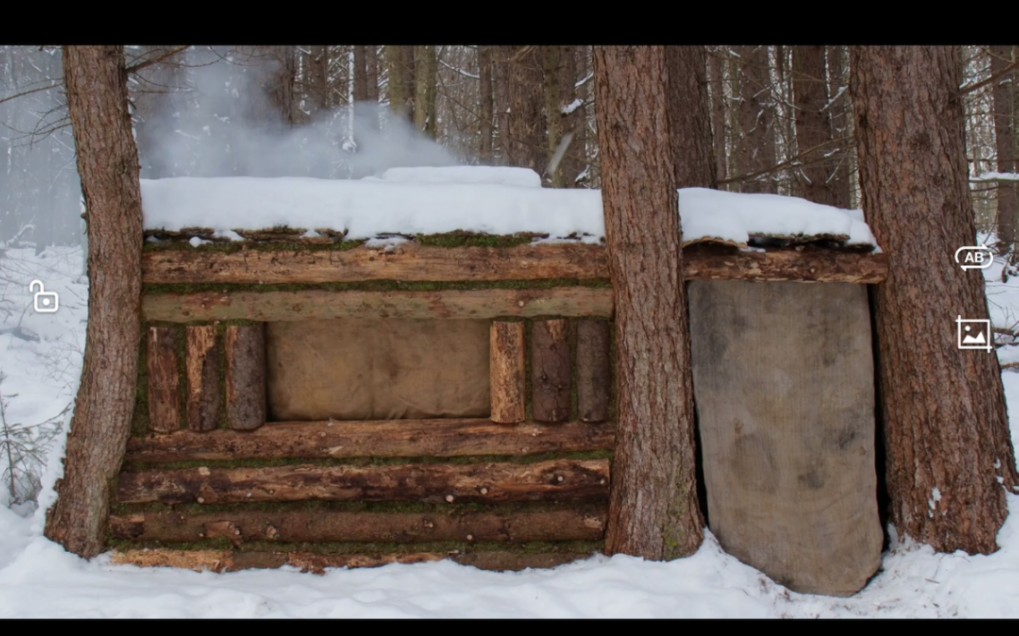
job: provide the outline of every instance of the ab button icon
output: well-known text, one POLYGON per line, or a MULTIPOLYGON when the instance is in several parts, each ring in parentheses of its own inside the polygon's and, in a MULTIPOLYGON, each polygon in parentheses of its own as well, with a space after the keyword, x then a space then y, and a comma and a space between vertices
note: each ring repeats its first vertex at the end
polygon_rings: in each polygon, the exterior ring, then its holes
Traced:
POLYGON ((34 311, 38 313, 56 313, 59 307, 59 297, 57 293, 53 292, 45 292, 44 285, 40 280, 33 280, 29 286, 29 291, 34 292, 33 303, 34 311))

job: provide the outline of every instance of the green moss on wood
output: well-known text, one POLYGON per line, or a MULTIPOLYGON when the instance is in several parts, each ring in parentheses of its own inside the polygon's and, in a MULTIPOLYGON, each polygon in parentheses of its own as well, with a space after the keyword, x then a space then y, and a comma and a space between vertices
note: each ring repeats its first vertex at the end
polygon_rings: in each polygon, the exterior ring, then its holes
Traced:
POLYGON ((151 470, 183 470, 202 467, 221 469, 248 468, 263 468, 285 466, 303 465, 327 467, 332 466, 390 466, 447 464, 462 465, 493 463, 532 464, 545 461, 564 460, 585 460, 612 459, 612 450, 561 453, 549 453, 529 455, 489 455, 442 457, 425 456, 419 457, 362 457, 340 458, 268 458, 264 459, 252 458, 214 461, 206 460, 193 460, 174 462, 126 462, 123 470, 127 472, 141 472, 151 470))

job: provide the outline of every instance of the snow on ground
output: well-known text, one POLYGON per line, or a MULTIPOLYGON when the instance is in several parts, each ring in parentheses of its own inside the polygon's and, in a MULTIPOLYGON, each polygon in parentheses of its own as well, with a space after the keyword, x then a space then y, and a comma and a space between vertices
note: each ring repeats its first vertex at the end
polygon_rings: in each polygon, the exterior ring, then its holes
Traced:
MULTIPOLYGON (((884 557, 882 570, 861 593, 847 599, 795 594, 723 552, 711 535, 693 557, 666 563, 645 562, 635 558, 598 556, 554 569, 507 573, 486 572, 448 562, 333 571, 319 577, 290 569, 219 574, 111 565, 105 555, 87 563, 40 536, 46 503, 52 500, 52 490, 46 490, 38 511, 22 510, 24 517, 0 505, 0 617, 687 617, 1019 617, 1019 496, 1009 495, 1010 517, 997 538, 1002 549, 992 556, 938 555, 928 548, 901 544, 884 557)), ((15 317, 0 315, 0 329, 14 325, 31 299, 27 282, 36 277, 61 294, 58 314, 37 315, 25 311, 23 324, 41 337, 38 343, 0 334, 0 366, 9 377, 0 388, 10 399, 10 411, 23 421, 39 421, 56 414, 72 398, 80 369, 86 310, 80 250, 54 250, 39 258, 27 250, 11 250, 0 265, 0 303, 15 317)), ((1019 278, 1000 284, 998 265, 986 271, 992 301, 1019 315, 1019 278)), ((1019 373, 1006 371, 1003 375, 1011 422, 1019 422, 1019 373)), ((46 483, 52 485, 59 463, 52 460, 46 483)), ((1013 441, 1019 446, 1019 426, 1013 425, 1013 441)))
MULTIPOLYGON (((349 239, 367 239, 383 234, 436 234, 459 230, 492 234, 537 233, 559 238, 575 235, 605 236, 600 190, 540 188, 539 175, 527 169, 459 166, 443 168, 400 168, 387 170, 382 179, 334 180, 308 178, 180 178, 141 181, 146 228, 176 231, 199 227, 215 229, 222 236, 237 229, 261 229, 282 226, 309 229, 347 230, 349 239)), ((739 194, 700 188, 689 188, 678 191, 685 242, 710 238, 746 244, 751 235, 787 237, 842 235, 852 244, 876 245, 860 211, 842 210, 797 198, 768 194, 739 194)))

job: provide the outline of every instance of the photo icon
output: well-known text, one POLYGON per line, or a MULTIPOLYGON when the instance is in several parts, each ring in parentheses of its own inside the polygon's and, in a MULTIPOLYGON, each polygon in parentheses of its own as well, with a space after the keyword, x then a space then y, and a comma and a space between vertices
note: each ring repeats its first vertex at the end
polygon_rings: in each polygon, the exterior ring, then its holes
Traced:
POLYGON ((992 349, 992 341, 990 319, 963 319, 959 315, 956 320, 957 326, 957 347, 961 350, 984 350, 990 352, 992 349))

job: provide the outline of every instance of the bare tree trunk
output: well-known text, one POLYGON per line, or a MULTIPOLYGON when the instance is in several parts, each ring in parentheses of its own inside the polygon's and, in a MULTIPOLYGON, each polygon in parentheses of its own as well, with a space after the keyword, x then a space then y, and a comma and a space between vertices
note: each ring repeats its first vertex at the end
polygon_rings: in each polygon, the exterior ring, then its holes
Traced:
POLYGON ((703 522, 696 489, 693 400, 689 332, 677 203, 668 114, 668 76, 664 47, 599 47, 595 48, 596 104, 601 155, 606 235, 615 301, 615 322, 618 363, 618 430, 613 466, 606 548, 609 553, 625 553, 651 559, 673 558, 693 553, 703 540, 703 522))
MULTIPOLYGON (((997 157, 997 171, 1003 173, 1012 173, 1016 171, 1016 144, 1015 125, 1017 114, 1012 110, 1016 100, 1015 80, 1019 77, 1014 71, 999 79, 994 85, 993 95, 994 109, 994 122, 997 157)), ((1014 246, 1016 239, 1016 226, 1019 207, 1017 200, 1017 187, 1015 181, 1002 181, 997 184, 997 216, 998 250, 1001 254, 1008 253, 1014 246)), ((1016 60, 1013 55, 1016 46, 996 45, 990 48, 992 77, 1000 72, 1016 60)))
POLYGON ((328 46, 318 45, 311 47, 308 65, 309 96, 315 113, 327 110, 331 107, 329 96, 329 79, 328 75, 329 59, 328 46))
POLYGON ((953 266, 950 256, 960 246, 973 244, 976 233, 967 180, 958 49, 951 47, 859 47, 852 50, 852 70, 863 206, 877 241, 891 256, 888 279, 874 289, 879 368, 879 401, 882 414, 891 520, 901 533, 946 552, 990 553, 997 549, 996 536, 1007 514, 1005 490, 1015 488, 1017 478, 998 360, 991 352, 958 349, 956 319, 987 319, 988 313, 982 275, 953 266))
POLYGON ((510 165, 530 168, 541 173, 546 165, 545 138, 546 122, 542 89, 542 73, 538 48, 534 46, 525 46, 515 49, 509 58, 507 71, 508 87, 508 96, 510 108, 506 142, 506 157, 510 165))
POLYGON ((379 71, 378 48, 376 45, 370 45, 365 47, 366 98, 366 100, 375 103, 379 102, 379 79, 378 75, 379 71))
POLYGON ((561 109, 562 105, 562 96, 560 78, 560 68, 563 56, 563 47, 556 45, 540 46, 538 54, 542 68, 542 80, 544 99, 544 110, 547 119, 546 134, 546 145, 547 155, 544 162, 546 172, 545 176, 553 188, 563 188, 563 176, 555 157, 558 148, 564 134, 561 109))
POLYGON ((293 46, 284 45, 275 47, 279 66, 269 90, 282 121, 286 125, 291 126, 300 122, 302 114, 299 109, 296 88, 297 62, 293 46))
POLYGON ((437 52, 435 46, 416 46, 415 51, 415 112, 414 119, 416 127, 430 137, 435 138, 437 133, 436 100, 437 66, 437 52))
POLYGON ((482 163, 490 164, 493 160, 494 108, 493 75, 493 61, 492 46, 480 45, 477 50, 479 73, 480 119, 479 133, 480 137, 479 146, 479 158, 482 163))
POLYGON ((848 51, 845 46, 829 46, 826 51, 828 66, 828 102, 827 107, 831 129, 830 136, 838 145, 831 159, 834 164, 831 186, 835 196, 835 206, 846 209, 852 207, 853 177, 855 170, 857 150, 852 143, 852 107, 847 84, 848 51))
POLYGON ((677 187, 717 187, 712 144, 710 115, 707 84, 707 58, 705 49, 701 46, 670 46, 665 48, 670 83, 668 100, 676 183, 677 187))
POLYGON ((584 54, 584 47, 572 46, 564 46, 559 76, 560 90, 562 126, 563 135, 571 135, 571 140, 566 147, 558 169, 562 177, 562 187, 570 188, 577 187, 579 178, 584 172, 587 163, 586 152, 586 123, 587 111, 586 106, 576 85, 579 79, 578 68, 584 54))
POLYGON ((793 72, 796 134, 799 160, 802 165, 796 173, 794 194, 815 202, 830 205, 837 205, 838 198, 832 186, 832 165, 827 157, 835 148, 832 137, 832 130, 825 107, 827 103, 827 84, 824 46, 794 46, 793 51, 793 72))
POLYGON ((354 80, 353 91, 355 102, 362 102, 370 100, 369 91, 367 55, 367 50, 372 47, 361 45, 353 45, 354 71, 354 80))
POLYGON ((90 558, 103 550, 111 496, 110 487, 119 471, 129 435, 135 399, 139 355, 142 227, 139 162, 132 132, 122 47, 65 47, 64 68, 67 101, 77 149, 77 161, 87 212, 88 232, 89 314, 83 371, 66 450, 64 475, 57 485, 58 500, 48 513, 45 535, 74 553, 90 558))
POLYGON ((728 153, 727 144, 728 134, 726 124, 726 104, 722 68, 722 61, 717 53, 708 55, 707 64, 707 69, 710 92, 710 106, 713 152, 713 156, 715 163, 715 178, 724 180, 729 177, 728 168, 728 153))
POLYGON ((413 122, 415 118, 414 109, 414 46, 386 46, 389 83, 389 99, 391 109, 399 116, 413 122))
POLYGON ((740 86, 742 135, 739 174, 745 176, 740 186, 741 192, 766 192, 773 193, 777 191, 774 175, 769 171, 776 165, 774 107, 771 97, 771 80, 769 74, 768 46, 741 47, 742 64, 741 69, 742 81, 740 86))

